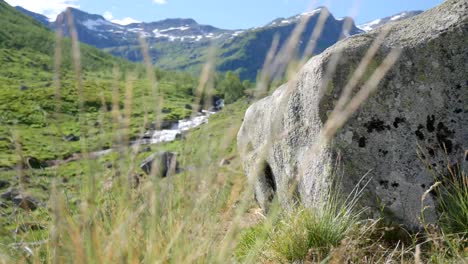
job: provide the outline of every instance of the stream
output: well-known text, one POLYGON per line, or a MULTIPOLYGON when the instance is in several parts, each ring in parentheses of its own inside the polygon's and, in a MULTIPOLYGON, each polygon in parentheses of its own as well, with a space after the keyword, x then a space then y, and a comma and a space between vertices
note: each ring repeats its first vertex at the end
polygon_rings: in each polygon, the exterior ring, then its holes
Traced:
MULTIPOLYGON (((183 133, 190 130, 198 127, 204 124, 208 123, 209 117, 217 112, 213 111, 203 110, 197 114, 197 116, 182 120, 180 120, 172 125, 170 129, 156 130, 149 130, 144 134, 142 139, 136 140, 131 143, 131 147, 136 147, 144 145, 156 144, 166 142, 171 142, 177 139, 183 135, 183 133)), ((111 148, 109 149, 103 150, 89 153, 92 158, 98 158, 112 153, 115 150, 111 148)))
MULTIPOLYGON (((190 130, 198 127, 204 124, 208 123, 209 117, 224 108, 224 100, 218 99, 210 110, 203 110, 192 117, 174 122, 169 129, 155 130, 149 130, 144 134, 142 138, 131 142, 130 147, 136 148, 140 146, 174 141, 177 139, 182 138, 184 133, 190 130)), ((44 167, 56 167, 62 164, 77 161, 83 159, 83 155, 80 153, 76 153, 65 159, 59 160, 49 160, 43 161, 44 167)), ((88 157, 94 159, 113 153, 117 149, 113 148, 97 151, 89 152, 88 157)), ((5 168, 4 171, 14 170, 14 168, 5 168)))
POLYGON ((176 123, 172 125, 171 129, 159 130, 155 130, 149 131, 145 133, 142 139, 132 142, 132 146, 139 145, 156 144, 164 142, 170 142, 175 140, 179 137, 185 132, 201 125, 207 123, 210 116, 216 113, 211 111, 204 110, 196 116, 188 119, 180 120, 176 123))

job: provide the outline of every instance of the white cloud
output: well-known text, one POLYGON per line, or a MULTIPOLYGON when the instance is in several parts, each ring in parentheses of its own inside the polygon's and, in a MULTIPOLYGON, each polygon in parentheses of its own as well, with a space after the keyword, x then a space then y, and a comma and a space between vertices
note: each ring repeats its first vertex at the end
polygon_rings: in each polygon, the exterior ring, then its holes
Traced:
POLYGON ((126 17, 122 19, 118 19, 114 18, 112 13, 109 11, 105 11, 103 14, 103 16, 105 19, 110 21, 116 24, 125 25, 131 24, 134 23, 139 23, 141 22, 130 17, 126 17))
POLYGON ((103 17, 107 20, 112 20, 113 18, 113 16, 111 12, 110 11, 106 11, 103 13, 103 17))
POLYGON ((166 4, 167 2, 167 0, 153 0, 153 3, 163 5, 161 4, 166 4))
POLYGON ((79 0, 6 0, 10 5, 15 6, 20 6, 24 8, 33 12, 42 14, 46 16, 50 19, 54 20, 59 13, 63 11, 68 7, 79 8, 79 0))

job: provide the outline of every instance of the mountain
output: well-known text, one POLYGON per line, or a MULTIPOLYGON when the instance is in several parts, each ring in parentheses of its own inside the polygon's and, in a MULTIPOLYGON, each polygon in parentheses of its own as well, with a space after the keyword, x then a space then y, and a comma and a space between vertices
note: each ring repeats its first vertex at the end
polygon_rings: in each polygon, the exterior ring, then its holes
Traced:
POLYGON ((225 42, 220 45, 220 62, 218 66, 219 71, 239 70, 241 77, 248 79, 255 79, 257 73, 263 66, 266 56, 276 35, 279 39, 278 51, 282 49, 293 32, 302 19, 306 19, 307 23, 298 41, 297 52, 297 58, 301 58, 304 56, 309 56, 312 54, 304 54, 305 50, 309 43, 314 30, 322 13, 328 15, 324 25, 322 33, 318 39, 315 48, 312 53, 317 54, 334 44, 341 39, 347 36, 364 33, 355 26, 351 18, 336 19, 325 6, 309 12, 287 18, 280 18, 273 21, 262 27, 249 30, 235 38, 225 42), (345 24, 348 19, 351 24, 350 32, 343 34, 343 29, 345 24))
POLYGON ((121 25, 110 22, 100 15, 90 14, 75 8, 70 8, 58 15, 56 21, 51 24, 51 28, 56 30, 61 27, 66 35, 70 35, 68 31, 69 27, 68 21, 63 18, 67 12, 70 12, 73 18, 73 22, 81 42, 100 48, 109 48, 127 45, 139 45, 139 36, 145 37, 148 43, 163 42, 198 42, 216 39, 225 39, 233 36, 239 33, 239 31, 231 30, 225 30, 207 25, 201 25, 192 19, 167 19, 160 21, 148 23, 137 23, 126 25, 121 25))
MULTIPOLYGON (((356 27, 351 18, 335 19, 325 6, 310 12, 301 14, 287 18, 278 18, 264 26, 243 30, 229 30, 198 24, 194 19, 168 19, 160 21, 147 23, 137 23, 126 25, 119 25, 108 21, 101 15, 90 14, 75 8, 69 8, 68 12, 72 14, 74 24, 81 42, 94 46, 114 55, 136 62, 143 60, 139 37, 144 37, 150 48, 149 52, 154 64, 162 69, 171 70, 182 70, 198 74, 202 65, 206 62, 208 49, 212 44, 217 48, 217 70, 224 72, 231 71, 237 71, 243 79, 255 80, 258 72, 262 67, 268 51, 275 36, 279 37, 279 50, 283 47, 286 41, 303 18, 307 18, 307 23, 303 33, 300 37, 297 56, 301 58, 322 12, 327 12, 328 17, 313 54, 319 53, 332 45, 345 36, 341 32, 346 20, 350 20, 352 26, 346 36, 364 32, 356 27)), ((68 21, 63 18, 66 12, 62 12, 49 27, 54 30, 62 28, 65 35, 69 35, 68 28, 68 21)), ((39 19, 35 14, 29 14, 32 18, 39 19)))
POLYGON ((20 6, 15 6, 16 10, 30 17, 31 17, 42 24, 48 27, 49 25, 50 27, 50 22, 48 18, 45 16, 41 14, 35 13, 24 8, 20 6))
POLYGON ((399 21, 405 19, 421 14, 424 11, 405 11, 407 12, 403 12, 387 17, 378 19, 359 25, 358 28, 365 31, 369 31, 382 26, 388 23, 393 22, 399 21))

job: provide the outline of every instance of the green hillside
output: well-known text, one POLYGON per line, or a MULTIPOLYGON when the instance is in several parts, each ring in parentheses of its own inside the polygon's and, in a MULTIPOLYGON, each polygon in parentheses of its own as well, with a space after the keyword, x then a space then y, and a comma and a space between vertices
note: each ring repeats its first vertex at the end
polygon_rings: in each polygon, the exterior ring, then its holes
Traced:
MULTIPOLYGON (((5 49, 23 50, 32 53, 29 55, 37 54, 46 55, 50 57, 54 56, 55 46, 55 34, 46 29, 42 24, 31 18, 22 14, 10 6, 5 1, 0 1, 0 20, 2 24, 0 31, 0 48, 5 49)), ((129 67, 131 63, 125 63, 124 60, 117 59, 96 49, 86 45, 80 45, 81 53, 81 58, 82 64, 86 70, 101 70, 104 68, 110 68, 116 63, 123 65, 121 66, 129 67)), ((65 40, 63 47, 63 62, 62 67, 69 69, 71 65, 71 45, 70 40, 65 40)), ((50 69, 43 65, 43 70, 50 70, 50 69)), ((48 62, 47 66, 54 65, 48 62)))
POLYGON ((48 160, 67 157, 81 150, 83 142, 69 142, 59 150, 54 149, 54 142, 63 142, 63 137, 70 134, 86 138, 86 147, 91 150, 111 146, 113 137, 108 135, 113 127, 111 121, 117 117, 111 113, 112 109, 123 111, 124 105, 131 106, 129 137, 135 139, 142 131, 146 112, 147 126, 157 118, 168 120, 177 120, 190 115, 192 111, 187 105, 192 104, 197 80, 189 75, 182 73, 167 72, 155 70, 149 79, 144 65, 134 64, 114 57, 90 46, 80 44, 82 74, 78 76, 73 67, 71 39, 64 39, 61 46, 62 53, 58 80, 54 81, 55 34, 32 19, 18 12, 3 1, 0 2, 0 64, 0 167, 12 167, 18 162, 18 156, 15 152, 15 142, 21 142, 23 157, 30 156, 42 160, 48 160), (154 112, 159 102, 153 94, 159 90, 163 102, 159 107, 165 114, 155 115, 154 112), (125 94, 130 92, 131 87, 131 101, 125 101, 125 94), (93 124, 84 129, 82 124, 93 124), (157 84, 151 83, 152 78, 156 80, 157 84))
MULTIPOLYGON (((54 81, 55 34, 0 1, 0 22, 4 25, 0 30, 0 59, 1 63, 0 72, 0 195, 12 189, 18 189, 45 205, 34 210, 18 210, 12 201, 0 200, 0 262, 14 263, 24 261, 50 262, 54 258, 52 252, 66 263, 74 258, 73 248, 69 242, 73 241, 68 232, 47 225, 56 218, 51 208, 57 190, 68 198, 60 198, 64 205, 63 215, 70 220, 70 224, 99 222, 99 216, 109 215, 112 222, 103 225, 119 225, 120 212, 138 211, 140 197, 151 197, 150 193, 134 193, 136 200, 127 198, 129 184, 117 184, 142 174, 138 164, 152 153, 159 151, 174 151, 180 154, 180 164, 186 171, 174 178, 176 189, 168 195, 163 195, 158 215, 152 213, 140 218, 144 223, 157 218, 157 226, 145 224, 144 230, 154 232, 173 229, 176 218, 198 217, 205 220, 193 223, 204 229, 209 228, 214 232, 219 232, 217 223, 224 221, 224 216, 218 212, 232 213, 229 208, 238 200, 231 198, 231 193, 238 195, 244 188, 245 182, 237 155, 235 140, 236 133, 248 104, 242 100, 228 106, 220 113, 210 118, 210 123, 188 134, 185 139, 160 145, 146 146, 136 154, 126 145, 132 138, 136 138, 158 117, 168 120, 177 120, 192 114, 191 106, 199 103, 195 95, 198 80, 185 73, 154 70, 150 79, 143 65, 129 63, 115 58, 89 46, 81 45, 82 86, 77 79, 72 60, 70 40, 63 40, 63 62, 60 67, 60 82, 54 81), (93 204, 103 212, 90 213, 87 221, 81 211, 82 202, 93 204), (202 181, 209 181, 204 200, 208 207, 195 205, 200 202, 198 184, 202 181), (84 153, 113 147, 116 152, 100 157, 80 156, 84 153), (53 229, 60 233, 60 250, 51 249, 45 241, 53 241, 53 229), (220 169, 216 165, 223 158, 228 158, 233 165, 220 169), (24 243, 33 243, 31 256, 22 246, 15 246, 24 243), (174 208, 174 218, 162 219, 163 215, 174 208), (71 134, 81 139, 76 141, 64 139, 71 134), (56 167, 46 162, 62 161, 56 167), (161 112, 155 114, 155 108, 159 105, 161 112), (157 81, 157 86, 150 81, 154 77, 157 81), (81 158, 66 163, 77 156, 81 158), (154 96, 155 89, 161 91, 154 96)), ((232 88, 244 89, 237 75, 231 73, 226 76, 216 75, 213 81, 223 93, 238 95, 232 88)), ((158 181, 151 192, 166 192, 166 181, 158 181)), ((124 251, 123 255, 101 260, 101 263, 112 263, 119 259, 127 263, 124 251)), ((102 245, 118 240, 110 230, 109 236, 102 236, 102 245)), ((196 226, 186 226, 184 233, 189 234, 196 226)), ((143 248, 150 245, 142 240, 136 247, 143 248)), ((84 262, 92 263, 93 259, 87 257, 84 262)), ((214 241, 220 241, 222 237, 220 233, 214 241)), ((175 243, 184 243, 186 238, 175 243)))

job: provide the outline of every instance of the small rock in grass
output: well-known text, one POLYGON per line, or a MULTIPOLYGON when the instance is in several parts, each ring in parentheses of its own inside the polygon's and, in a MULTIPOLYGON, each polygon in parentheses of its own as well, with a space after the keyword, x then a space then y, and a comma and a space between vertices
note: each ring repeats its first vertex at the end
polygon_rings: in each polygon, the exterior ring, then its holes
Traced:
POLYGON ((44 229, 46 228, 42 225, 37 223, 25 223, 21 224, 16 228, 14 232, 17 234, 24 233, 31 231, 45 230, 44 229))
POLYGON ((140 168, 148 175, 150 175, 154 169, 158 171, 155 171, 157 176, 166 177, 179 172, 179 165, 177 161, 177 154, 170 152, 162 152, 158 153, 155 153, 151 155, 140 164, 140 168))
POLYGON ((40 201, 37 199, 33 197, 29 196, 25 196, 21 194, 12 199, 13 203, 17 206, 25 210, 32 211, 36 210, 38 207, 42 206, 40 201))
POLYGON ((27 157, 26 156, 25 161, 26 166, 28 166, 32 169, 40 169, 47 166, 47 164, 34 157, 27 157))
POLYGON ((220 166, 225 166, 230 164, 231 162, 227 159, 222 159, 219 165, 220 166))
POLYGON ((1 194, 0 197, 1 198, 8 201, 12 201, 15 205, 25 210, 29 210, 33 211, 40 207, 44 206, 41 201, 31 196, 26 195, 21 193, 18 189, 14 188, 12 188, 8 190, 8 191, 1 194))
POLYGON ((63 140, 67 142, 76 142, 80 140, 80 137, 73 134, 69 134, 69 135, 63 137, 63 140))
POLYGON ((4 180, 0 180, 0 189, 6 188, 10 186, 10 183, 9 182, 4 180))
POLYGON ((19 190, 15 189, 16 188, 12 188, 7 191, 1 194, 0 197, 1 198, 5 200, 10 201, 16 196, 20 194, 19 190))

